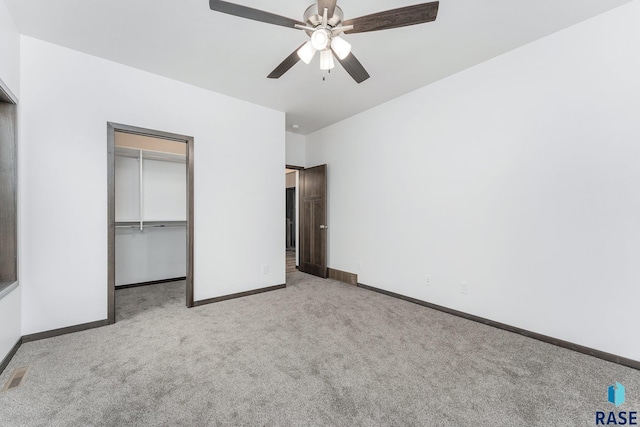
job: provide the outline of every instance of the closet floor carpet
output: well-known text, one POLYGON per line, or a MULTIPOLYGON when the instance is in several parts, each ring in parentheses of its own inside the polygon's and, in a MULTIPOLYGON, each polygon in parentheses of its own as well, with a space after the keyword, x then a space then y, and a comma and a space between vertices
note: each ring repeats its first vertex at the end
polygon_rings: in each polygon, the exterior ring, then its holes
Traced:
POLYGON ((607 400, 607 388, 617 381, 626 386, 626 401, 618 410, 640 411, 640 371, 617 365, 359 288, 297 272, 287 275, 287 288, 190 309, 185 308, 184 281, 117 291, 117 323, 110 326, 23 344, 0 379, 2 386, 16 367, 31 366, 21 386, 0 394, 0 426, 204 426, 227 425, 266 426, 412 426, 595 426, 595 411, 618 411, 607 400))

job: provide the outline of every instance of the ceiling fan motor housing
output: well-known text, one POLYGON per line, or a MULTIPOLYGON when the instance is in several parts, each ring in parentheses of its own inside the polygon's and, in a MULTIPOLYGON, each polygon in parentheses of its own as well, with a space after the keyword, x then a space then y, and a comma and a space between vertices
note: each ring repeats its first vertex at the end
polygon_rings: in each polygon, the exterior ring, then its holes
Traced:
MULTIPOLYGON (((303 21, 307 23, 312 27, 316 27, 322 24, 323 18, 323 13, 319 13, 318 10, 317 3, 314 3, 305 10, 303 17, 303 21)), ((328 17, 327 24, 330 27, 335 27, 341 24, 344 19, 344 15, 342 9, 336 5, 334 13, 332 17, 328 17)), ((311 36, 312 32, 307 30, 307 35, 311 36)))

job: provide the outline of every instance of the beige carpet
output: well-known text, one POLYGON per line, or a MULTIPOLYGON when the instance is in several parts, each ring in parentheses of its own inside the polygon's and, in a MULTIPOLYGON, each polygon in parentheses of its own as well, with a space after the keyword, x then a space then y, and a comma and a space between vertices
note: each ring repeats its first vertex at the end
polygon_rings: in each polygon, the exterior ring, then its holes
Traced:
POLYGON ((11 426, 332 426, 595 426, 595 412, 615 409, 607 400, 607 387, 617 381, 626 386, 627 400, 619 410, 640 410, 640 372, 366 290, 298 273, 289 274, 285 289, 190 309, 184 308, 184 282, 117 291, 118 322, 114 325, 23 345, 0 379, 2 385, 16 366, 32 366, 22 386, 0 394, 0 426, 11 426))

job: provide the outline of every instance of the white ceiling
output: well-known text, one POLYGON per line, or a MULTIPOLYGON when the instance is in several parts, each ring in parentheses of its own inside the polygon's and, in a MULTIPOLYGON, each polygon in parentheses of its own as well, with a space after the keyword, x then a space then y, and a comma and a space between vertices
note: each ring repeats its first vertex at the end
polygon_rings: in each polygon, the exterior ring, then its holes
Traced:
MULTIPOLYGON (((338 64, 324 82, 317 58, 309 65, 300 62, 278 80, 265 78, 280 62, 307 39, 304 32, 209 11, 208 0, 4 0, 21 32, 27 35, 221 93, 286 112, 287 131, 307 134, 435 81, 623 4, 629 0, 441 0, 436 22, 396 29, 343 36, 352 44, 354 53, 372 77, 358 86, 338 64), (300 125, 298 130, 290 128, 294 124, 300 125)), ((347 19, 422 2, 420 0, 337 0, 347 19)), ((314 0, 237 0, 236 3, 301 20, 303 12, 314 0)))

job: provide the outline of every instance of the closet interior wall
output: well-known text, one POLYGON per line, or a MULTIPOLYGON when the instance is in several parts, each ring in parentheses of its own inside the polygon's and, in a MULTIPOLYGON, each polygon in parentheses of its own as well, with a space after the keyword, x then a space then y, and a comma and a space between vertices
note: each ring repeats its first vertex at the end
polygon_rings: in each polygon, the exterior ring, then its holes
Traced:
POLYGON ((116 222, 115 245, 115 286, 119 286, 174 279, 186 276, 186 185, 187 174, 186 163, 186 144, 138 135, 116 132, 115 143, 115 210, 116 222))

